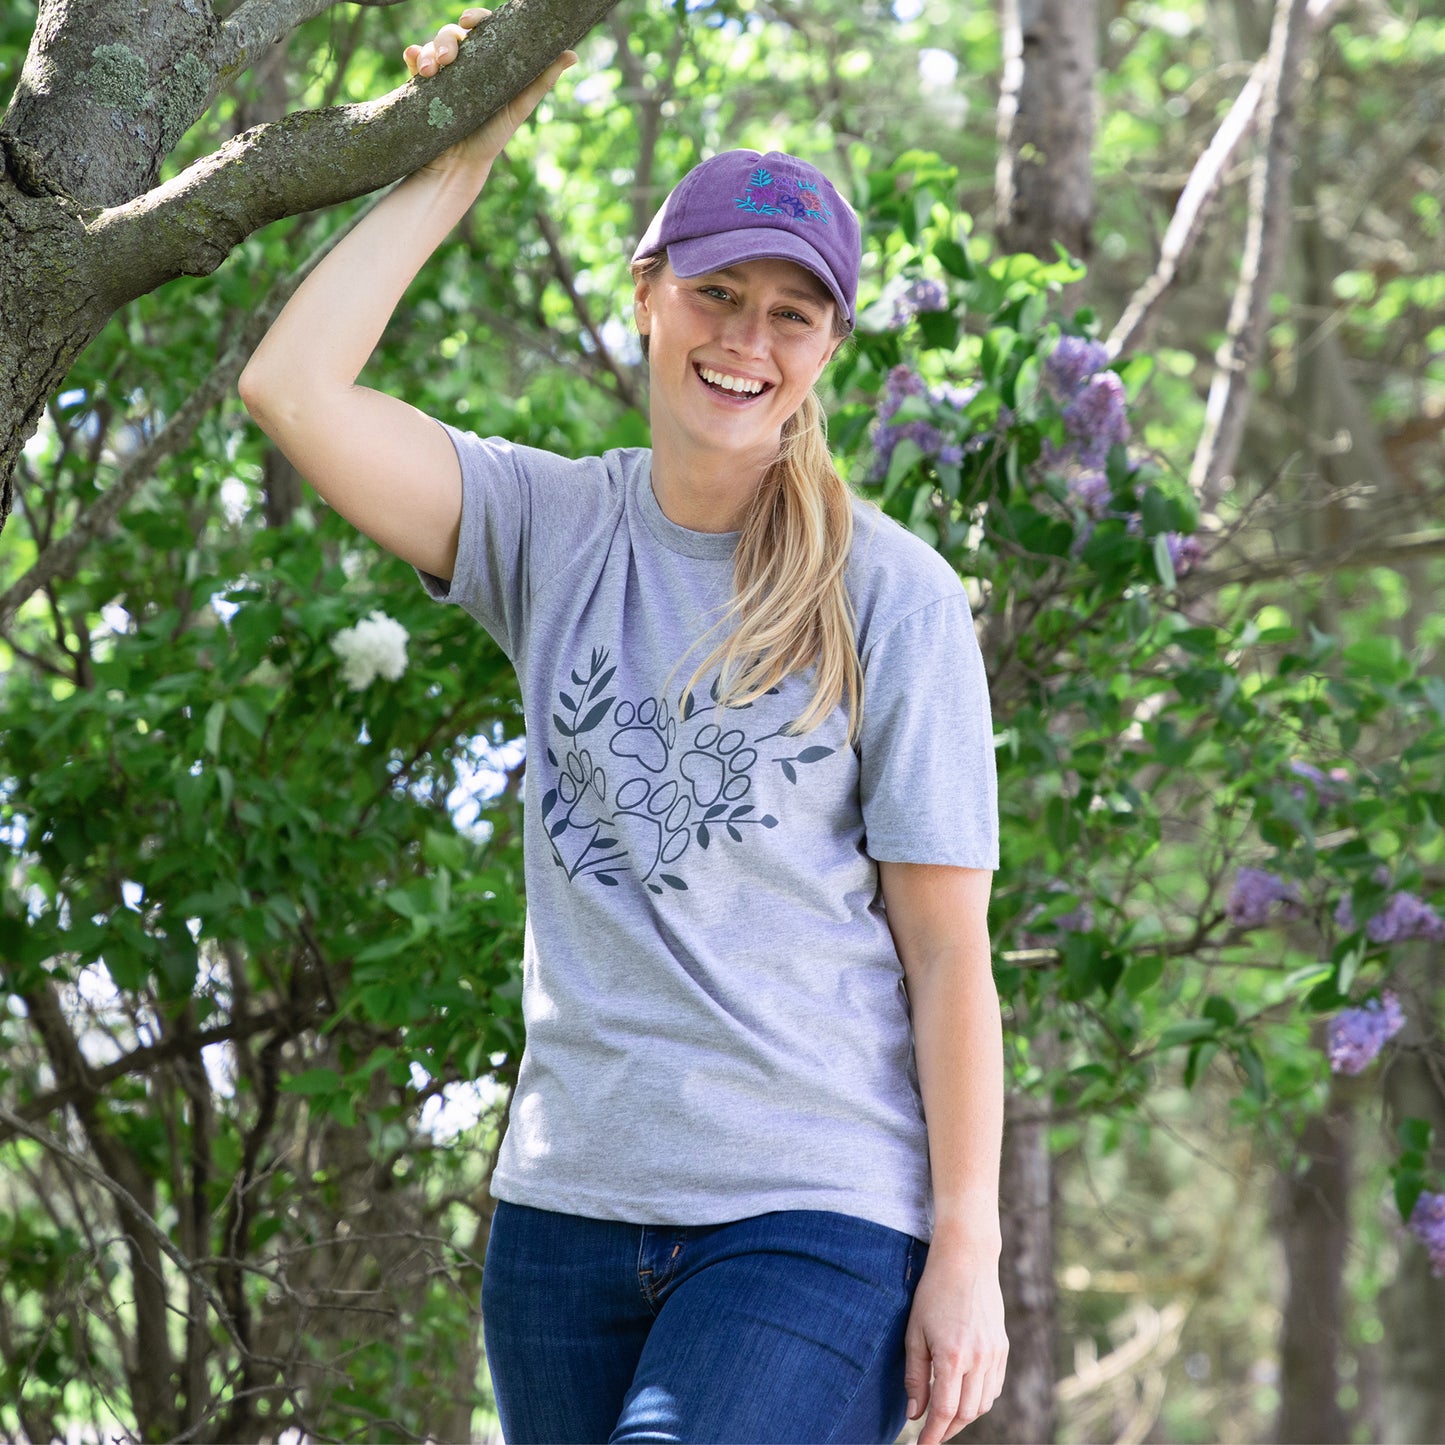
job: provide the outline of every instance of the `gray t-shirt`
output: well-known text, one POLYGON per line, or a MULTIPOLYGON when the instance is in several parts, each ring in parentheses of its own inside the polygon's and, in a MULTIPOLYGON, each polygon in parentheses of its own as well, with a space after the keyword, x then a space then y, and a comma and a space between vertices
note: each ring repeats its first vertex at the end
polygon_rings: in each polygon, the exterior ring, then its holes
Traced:
POLYGON ((448 428, 464 472, 460 545, 452 584, 419 573, 430 596, 462 605, 494 637, 517 667, 526 719, 525 862, 528 908, 523 964, 526 1045, 491 1193, 497 1198, 562 1212, 646 1224, 716 1224, 780 1209, 838 1210, 931 1240, 933 1219, 928 1149, 902 968, 887 924, 875 859, 997 868, 996 768, 986 679, 966 592, 941 556, 867 502, 854 499, 855 537, 846 573, 866 681, 861 745, 850 748, 842 705, 805 736, 787 731, 811 699, 810 675, 794 675, 749 707, 721 711, 710 694, 715 668, 684 706, 681 689, 721 632, 689 651, 730 600, 736 535, 692 532, 665 517, 651 488, 651 451, 627 448, 577 460, 448 428))

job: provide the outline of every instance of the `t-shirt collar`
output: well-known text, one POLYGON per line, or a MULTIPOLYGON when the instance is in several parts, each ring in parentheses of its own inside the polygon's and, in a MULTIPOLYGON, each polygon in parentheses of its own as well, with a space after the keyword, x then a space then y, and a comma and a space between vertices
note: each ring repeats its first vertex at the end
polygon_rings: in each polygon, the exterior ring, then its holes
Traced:
POLYGON ((674 523, 663 512, 653 490, 650 465, 637 468, 635 499, 645 524, 656 540, 669 550, 699 559, 732 559, 742 532, 713 533, 691 530, 674 523))

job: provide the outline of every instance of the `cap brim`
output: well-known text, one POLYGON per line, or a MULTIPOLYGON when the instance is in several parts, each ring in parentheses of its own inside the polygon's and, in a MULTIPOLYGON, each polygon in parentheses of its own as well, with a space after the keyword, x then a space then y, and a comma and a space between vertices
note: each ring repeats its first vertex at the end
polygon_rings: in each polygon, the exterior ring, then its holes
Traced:
POLYGON ((850 307, 823 256, 803 238, 783 230, 754 226, 692 239, 675 241, 666 248, 669 263, 675 275, 684 279, 724 269, 729 266, 749 261, 765 259, 786 259, 800 264, 819 278, 832 296, 847 327, 851 330, 855 321, 850 307))

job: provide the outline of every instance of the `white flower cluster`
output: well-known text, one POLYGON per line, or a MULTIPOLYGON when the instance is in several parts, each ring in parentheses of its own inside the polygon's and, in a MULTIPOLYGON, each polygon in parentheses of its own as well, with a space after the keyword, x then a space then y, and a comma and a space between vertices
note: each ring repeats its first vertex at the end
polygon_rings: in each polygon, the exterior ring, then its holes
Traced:
POLYGON ((391 680, 400 679, 407 666, 406 648, 408 633, 400 624, 378 609, 351 628, 344 629, 333 638, 332 647, 343 660, 343 673, 350 688, 356 691, 365 688, 379 675, 391 680))

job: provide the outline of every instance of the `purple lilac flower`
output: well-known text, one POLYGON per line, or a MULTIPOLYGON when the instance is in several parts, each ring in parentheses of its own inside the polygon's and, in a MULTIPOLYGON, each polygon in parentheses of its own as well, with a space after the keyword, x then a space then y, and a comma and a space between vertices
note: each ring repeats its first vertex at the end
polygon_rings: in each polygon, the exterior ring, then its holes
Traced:
POLYGON ((1202 547, 1195 536, 1169 531, 1166 535, 1166 543, 1172 565, 1177 576, 1186 575, 1198 562, 1202 557, 1202 547))
MULTIPOLYGON (((1384 909, 1374 915, 1365 926, 1366 937, 1374 943, 1391 944, 1413 939, 1445 940, 1445 921, 1436 910, 1412 893, 1401 890, 1390 895, 1384 909)), ((1341 898, 1334 915, 1336 924, 1347 931, 1357 927, 1349 894, 1341 898)))
POLYGON ((1077 458, 1084 467, 1102 467, 1112 445, 1128 442, 1130 430, 1126 414, 1126 395, 1123 383, 1115 373, 1106 372, 1091 377, 1074 400, 1065 407, 1063 417, 1066 427, 1077 442, 1077 458))
POLYGON ((1297 885, 1266 871, 1244 866, 1238 871, 1226 907, 1227 919, 1236 927, 1246 929, 1261 927, 1272 921, 1272 910, 1277 904, 1279 910, 1274 919, 1291 919, 1299 916, 1300 902, 1297 885))
MULTIPOLYGON (((1348 770, 1342 767, 1334 768, 1327 774, 1317 767, 1302 760, 1292 760, 1289 765, 1291 772, 1313 784, 1320 802, 1328 806, 1338 801, 1341 796, 1340 784, 1348 783, 1349 777, 1348 770)), ((1297 785, 1290 789, 1296 800, 1304 800, 1307 795, 1305 788, 1297 785)))
POLYGON ((1100 471, 1094 470, 1078 474, 1070 478, 1068 484, 1069 493, 1091 518, 1101 518, 1106 514, 1111 495, 1111 485, 1106 475, 1100 471))
POLYGON ((1411 1212, 1408 1227, 1425 1246, 1429 1257, 1432 1275, 1438 1278, 1445 1277, 1445 1194, 1429 1191, 1421 1191, 1411 1212))
MULTIPOLYGON (((1094 927, 1094 915, 1091 901, 1087 898, 1082 898, 1076 907, 1050 920, 1049 927, 1058 932, 1086 932, 1094 927)), ((1040 903, 1030 909, 1024 921, 1025 927, 1022 937, 1026 945, 1031 947, 1044 946, 1052 941, 1050 937, 1030 931, 1047 905, 1040 903)), ((1062 881, 1054 880, 1048 886, 1048 891, 1055 894, 1070 891, 1062 881)))
POLYGON ((1358 1076, 1376 1058, 1385 1044, 1403 1029, 1406 1019, 1397 997, 1391 990, 1385 990, 1380 998, 1369 999, 1361 1006, 1342 1009, 1328 1025, 1327 1054, 1332 1072, 1358 1076))
POLYGON ((892 309, 888 324, 890 330, 901 328, 921 312, 941 312, 949 309, 949 300, 946 287, 940 281, 929 278, 916 278, 893 298, 892 309))
POLYGON ((962 446, 948 440, 937 426, 923 418, 891 425, 892 420, 908 397, 925 398, 933 407, 963 409, 979 391, 979 386, 961 387, 945 383, 931 389, 918 374, 904 364, 891 369, 885 380, 884 395, 878 406, 871 436, 875 456, 869 480, 880 481, 887 475, 894 451, 900 441, 911 440, 925 456, 931 456, 946 464, 958 465, 966 454, 986 444, 988 437, 981 435, 969 438, 962 446))
POLYGON ((1045 377, 1057 397, 1066 403, 1075 399, 1087 380, 1107 364, 1109 359, 1107 347, 1098 342, 1075 336, 1063 336, 1044 363, 1045 377))
POLYGON ((877 418, 880 423, 886 423, 897 411, 908 396, 924 397, 927 393, 927 388, 922 378, 908 366, 901 364, 892 368, 885 379, 884 396, 877 409, 877 418))

